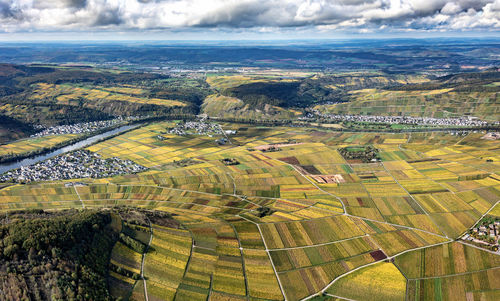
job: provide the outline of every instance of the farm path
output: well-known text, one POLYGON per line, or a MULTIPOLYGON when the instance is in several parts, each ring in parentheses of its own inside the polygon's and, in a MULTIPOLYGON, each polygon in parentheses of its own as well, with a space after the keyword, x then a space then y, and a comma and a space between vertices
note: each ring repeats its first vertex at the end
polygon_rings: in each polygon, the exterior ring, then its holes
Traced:
POLYGON ((343 297, 335 295, 328 293, 323 293, 327 296, 328 296, 341 300, 352 301, 356 301, 358 300, 343 297))
POLYGON ((500 267, 496 266, 498 267, 493 267, 485 269, 483 269, 467 272, 452 274, 443 275, 439 276, 434 276, 415 278, 411 278, 408 280, 423 280, 428 279, 447 278, 452 277, 465 275, 477 273, 487 271, 493 270, 500 269, 500 267))
MULTIPOLYGON (((293 165, 275 158, 274 160, 281 162, 290 166, 319 190, 324 193, 334 197, 342 203, 344 211, 343 215, 349 216, 371 221, 378 222, 390 225, 397 227, 402 227, 408 229, 417 230, 448 239, 451 239, 438 227, 444 236, 421 229, 413 227, 390 223, 388 222, 370 219, 350 214, 346 212, 345 205, 342 201, 341 198, 333 194, 322 189, 305 175, 298 169, 293 165)), ((420 205, 415 199, 411 198, 421 207, 424 213, 425 212, 427 216, 428 214, 420 205)), ((402 187, 395 179, 391 173, 391 177, 395 180, 398 185, 402 187)), ((407 190, 403 188, 407 194, 411 196, 407 190)), ((302 219, 302 221, 306 221, 310 219, 303 219, 302 219)), ((316 220, 317 219, 311 219, 312 220, 316 220)), ((385 170, 385 165, 384 168, 385 170)))
POLYGON ((449 239, 448 235, 442 229, 429 214, 420 204, 408 191, 403 185, 401 185, 399 181, 394 177, 392 173, 389 172, 389 171, 383 163, 382 165, 384 169, 393 179, 410 197, 421 209, 430 219, 433 223, 446 238, 449 239))
POLYGON ((85 205, 79 193, 77 188, 73 186, 74 191, 75 189, 76 194, 78 197, 81 203, 83 209, 85 209, 85 205))
POLYGON ((149 301, 148 297, 147 286, 146 280, 144 276, 144 270, 145 258, 148 251, 152 242, 153 236, 153 230, 150 219, 148 217, 148 221, 150 230, 150 239, 147 246, 146 247, 143 254, 142 253, 141 272, 141 277, 143 281, 144 285, 144 290, 145 300, 148 301, 149 301))
POLYGON ((279 277, 278 274, 277 270, 273 261, 270 254, 270 251, 265 240, 261 229, 259 224, 242 216, 237 215, 243 219, 248 221, 256 225, 262 240, 264 244, 265 250, 267 254, 272 267, 279 285, 280 289, 285 301, 287 301, 288 300, 285 293, 283 286, 279 277))
POLYGON ((468 133, 453 145, 460 145, 458 144, 464 140, 464 139, 468 137, 471 132, 469 131, 470 132, 466 132, 468 133))
POLYGON ((341 198, 329 192, 324 190, 321 188, 315 183, 305 175, 297 168, 292 164, 282 161, 278 159, 273 159, 275 160, 282 163, 287 165, 291 167, 304 178, 314 186, 320 191, 335 198, 342 204, 344 212, 344 214, 348 214, 346 212, 346 207, 344 203, 341 198))
MULTIPOLYGON (((300 300, 304 301, 309 300, 326 292, 326 290, 332 286, 337 281, 342 278, 363 268, 377 264, 383 261, 375 261, 358 267, 343 274, 335 278, 320 291, 316 293, 302 299, 300 300)), ((453 241, 447 241, 445 242, 438 243, 436 244, 428 245, 411 249, 406 250, 389 257, 388 256, 386 260, 391 260, 398 256, 399 256, 408 252, 414 251, 422 249, 441 245, 450 243, 453 241)), ((345 299, 348 300, 350 299, 345 299)))
MULTIPOLYGON (((210 155, 217 154, 217 153, 226 151, 242 147, 243 146, 232 144, 231 142, 231 147, 219 149, 215 151, 202 154, 197 156, 191 157, 190 158, 191 159, 198 159, 205 156, 210 155)), ((247 144, 255 141, 262 140, 276 136, 278 136, 282 134, 278 133, 276 134, 275 134, 264 136, 250 140, 246 141, 245 144, 247 144)), ((178 151, 196 147, 197 145, 191 145, 193 146, 188 146, 184 148, 181 148, 175 150, 178 151)), ((161 166, 162 165, 156 165, 151 167, 152 168, 157 168, 161 166)), ((204 142, 199 144, 199 145, 207 143, 205 142, 204 142)), ((185 158, 189 158, 190 157, 187 157, 185 158)))
MULTIPOLYGON (((249 287, 247 274, 246 270, 245 259, 243 252, 243 248, 241 244, 240 238, 236 229, 233 224, 229 223, 225 220, 224 223, 230 226, 233 230, 235 234, 236 238, 238 242, 238 246, 240 253, 243 271, 243 275, 245 283, 246 299, 249 300, 250 298, 249 287)), ((221 221, 223 221, 222 218, 221 221)))
MULTIPOLYGON (((408 252, 431 247, 434 246, 450 243, 453 241, 437 224, 430 216, 426 210, 414 199, 411 195, 397 180, 387 169, 382 163, 382 165, 386 172, 391 175, 394 180, 412 199, 422 210, 431 220, 442 233, 444 236, 429 232, 421 229, 405 226, 393 224, 392 225, 394 226, 421 231, 447 239, 447 241, 439 243, 406 250, 392 256, 388 257, 388 259, 392 259, 398 256, 408 252)), ((297 168, 293 165, 282 161, 278 159, 273 159, 290 166, 303 177, 314 186, 319 190, 329 195, 334 197, 341 202, 344 210, 343 216, 344 215, 350 216, 366 220, 371 220, 365 218, 352 215, 347 213, 345 209, 345 205, 339 197, 322 189, 305 175, 297 168)), ((319 292, 311 295, 302 299, 303 300, 308 300, 316 296, 318 296, 326 292, 327 289, 337 281, 342 278, 358 270, 371 265, 378 263, 380 261, 375 261, 375 262, 360 266, 336 278, 326 286, 319 292)), ((271 259, 271 261, 274 269, 274 264, 271 259)), ((379 222, 381 221, 372 220, 371 221, 379 222)), ((279 281, 279 278, 277 272, 276 274, 279 281)), ((400 144, 398 148, 402 149, 400 144)), ((493 205, 488 212, 494 207, 493 205)), ((266 251, 268 251, 267 246, 266 247, 266 251)), ((410 138, 409 136, 407 142, 410 138)), ((388 223, 385 224, 392 224, 388 223)), ((281 282, 280 285, 281 288, 281 282)))
MULTIPOLYGON (((484 217, 500 203, 500 200, 498 200, 495 202, 496 203, 492 205, 489 210, 488 210, 477 220, 475 224, 470 227, 470 228, 474 228, 484 217)), ((466 233, 461 233, 463 234, 459 236, 461 236, 466 233)))

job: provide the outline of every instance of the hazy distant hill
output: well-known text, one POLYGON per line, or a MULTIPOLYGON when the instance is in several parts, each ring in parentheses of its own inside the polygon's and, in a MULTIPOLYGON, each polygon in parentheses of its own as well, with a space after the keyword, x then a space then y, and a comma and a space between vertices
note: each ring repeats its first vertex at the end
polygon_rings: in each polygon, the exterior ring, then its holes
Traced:
POLYGON ((128 65, 156 67, 163 66, 184 69, 203 67, 210 69, 216 67, 241 67, 306 68, 311 68, 319 70, 374 70, 382 69, 392 72, 408 72, 439 69, 443 71, 460 71, 462 67, 485 67, 500 64, 500 41, 496 39, 441 39, 348 40, 260 42, 255 41, 203 42, 127 42, 115 43, 87 42, 85 44, 71 43, 16 43, 0 44, 0 62, 23 63, 39 62, 44 63, 91 63, 111 65, 128 65))

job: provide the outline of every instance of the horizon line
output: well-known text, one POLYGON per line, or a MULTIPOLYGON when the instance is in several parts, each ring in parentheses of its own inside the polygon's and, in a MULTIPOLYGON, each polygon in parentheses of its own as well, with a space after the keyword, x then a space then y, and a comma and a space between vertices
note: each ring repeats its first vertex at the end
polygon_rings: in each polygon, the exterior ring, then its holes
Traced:
POLYGON ((465 36, 461 37, 453 36, 440 36, 418 37, 400 37, 396 36, 392 37, 349 37, 313 38, 283 38, 261 39, 112 39, 114 40, 106 39, 47 39, 35 40, 31 39, 7 40, 0 39, 0 43, 34 43, 57 42, 80 42, 84 43, 89 42, 110 43, 129 42, 224 42, 228 43, 233 42, 285 42, 289 41, 291 42, 295 41, 299 42, 332 41, 385 40, 435 40, 439 39, 460 40, 500 40, 500 36, 490 36, 486 35, 484 36, 465 36))

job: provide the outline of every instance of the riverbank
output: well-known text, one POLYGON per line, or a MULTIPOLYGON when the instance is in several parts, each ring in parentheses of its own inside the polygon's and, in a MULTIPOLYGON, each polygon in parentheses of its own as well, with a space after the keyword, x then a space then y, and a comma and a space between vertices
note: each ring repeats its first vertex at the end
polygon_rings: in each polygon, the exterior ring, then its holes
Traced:
POLYGON ((91 145, 99 141, 110 138, 117 135, 136 128, 141 126, 143 123, 138 124, 134 124, 124 125, 110 130, 108 129, 101 134, 93 135, 83 140, 79 139, 79 141, 56 149, 33 157, 33 156, 12 162, 0 164, 0 175, 10 170, 18 168, 22 166, 26 166, 31 165, 55 156, 68 152, 91 145))
MULTIPOLYGON (((159 117, 146 117, 148 118, 137 119, 128 121, 87 133, 80 134, 79 136, 48 147, 43 147, 36 150, 23 153, 8 155, 0 156, 0 164, 15 162, 20 161, 24 159, 42 155, 67 146, 84 140, 89 138, 115 129, 124 126, 129 125, 133 125, 139 123, 144 123, 156 120, 159 117)), ((26 138, 18 141, 27 140, 32 138, 26 138)), ((17 142, 15 141, 10 143, 17 142)))

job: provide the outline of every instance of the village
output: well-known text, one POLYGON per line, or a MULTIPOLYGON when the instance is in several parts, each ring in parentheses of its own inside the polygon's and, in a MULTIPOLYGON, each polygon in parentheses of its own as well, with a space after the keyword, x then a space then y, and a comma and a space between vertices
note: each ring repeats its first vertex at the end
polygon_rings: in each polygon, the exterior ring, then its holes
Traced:
POLYGON ((224 132, 222 128, 219 124, 207 121, 207 116, 202 116, 199 121, 193 121, 181 122, 175 127, 168 132, 168 133, 182 136, 190 134, 201 135, 205 135, 211 137, 215 135, 224 135, 224 132))
POLYGON ((117 175, 135 173, 147 170, 148 169, 129 160, 122 160, 116 157, 105 159, 95 153, 85 150, 78 150, 70 153, 63 154, 29 166, 23 166, 0 175, 0 182, 15 182, 24 183, 36 181, 47 181, 86 178, 96 178, 109 177, 117 175))
MULTIPOLYGON (((425 126, 443 126, 478 127, 485 126, 490 123, 471 116, 456 118, 441 118, 423 117, 401 116, 388 116, 366 115, 352 115, 344 114, 340 115, 334 114, 325 114, 315 110, 312 112, 307 114, 306 117, 298 118, 304 120, 318 118, 323 118, 335 122, 362 122, 375 123, 398 124, 427 125, 425 126)), ((493 123, 498 125, 498 122, 493 123)))
POLYGON ((496 252, 500 254, 499 246, 500 232, 500 218, 491 216, 487 216, 479 222, 460 239, 467 241, 491 250, 496 252))
MULTIPOLYGON (((214 141, 219 145, 232 144, 228 136, 236 134, 236 130, 223 130, 219 124, 212 122, 208 122, 208 116, 204 115, 200 115, 200 121, 195 121, 181 122, 175 127, 170 130, 169 133, 181 136, 190 135, 204 135, 209 137, 218 136, 225 136, 221 138, 214 141)), ((160 140, 163 138, 156 137, 160 140)))
POLYGON ((120 116, 114 119, 108 120, 97 121, 82 123, 78 123, 67 125, 63 125, 46 128, 39 126, 41 131, 29 136, 33 138, 36 137, 40 137, 52 135, 73 134, 81 134, 90 133, 111 127, 122 124, 128 121, 137 120, 140 118, 132 116, 124 118, 120 116))

